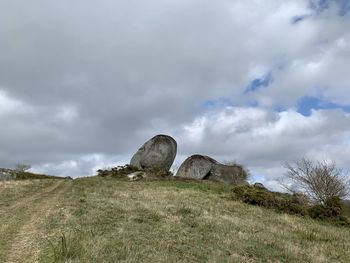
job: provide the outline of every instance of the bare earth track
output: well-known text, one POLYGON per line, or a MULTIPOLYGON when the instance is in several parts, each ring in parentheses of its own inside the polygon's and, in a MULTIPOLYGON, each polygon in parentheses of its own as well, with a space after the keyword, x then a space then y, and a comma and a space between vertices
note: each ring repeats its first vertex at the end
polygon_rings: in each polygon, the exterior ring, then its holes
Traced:
POLYGON ((57 199, 70 187, 70 182, 65 180, 59 180, 54 182, 50 185, 42 189, 38 192, 26 198, 21 199, 17 202, 6 209, 6 211, 0 211, 0 216, 5 213, 14 213, 20 209, 25 209, 29 214, 25 220, 20 220, 19 226, 15 235, 10 244, 5 262, 11 263, 24 262, 37 262, 40 251, 38 242, 43 238, 43 234, 41 231, 44 221, 55 208, 56 210, 57 199))

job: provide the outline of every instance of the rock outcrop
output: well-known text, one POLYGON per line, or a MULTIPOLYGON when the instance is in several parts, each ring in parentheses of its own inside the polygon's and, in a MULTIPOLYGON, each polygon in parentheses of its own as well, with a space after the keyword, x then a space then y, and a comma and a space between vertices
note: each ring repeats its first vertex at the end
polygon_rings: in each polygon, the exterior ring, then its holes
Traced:
POLYGON ((184 178, 196 179, 203 180, 209 180, 221 182, 228 184, 240 184, 244 183, 247 176, 247 172, 239 165, 227 165, 221 164, 215 160, 207 156, 199 155, 192 155, 184 161, 177 172, 176 176, 184 178))
POLYGON ((171 137, 166 135, 157 135, 148 141, 135 153, 130 162, 130 165, 137 168, 141 170, 157 169, 167 171, 170 169, 173 163, 176 156, 177 150, 177 144, 175 140, 171 137))

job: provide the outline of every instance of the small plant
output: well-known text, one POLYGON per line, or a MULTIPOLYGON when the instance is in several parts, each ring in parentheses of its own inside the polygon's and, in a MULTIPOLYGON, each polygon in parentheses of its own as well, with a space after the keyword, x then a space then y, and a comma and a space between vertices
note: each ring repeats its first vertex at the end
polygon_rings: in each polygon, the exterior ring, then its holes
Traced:
POLYGON ((73 259, 77 257, 81 256, 82 252, 81 235, 72 235, 75 237, 73 238, 70 236, 67 237, 64 233, 62 233, 59 238, 57 242, 58 243, 54 243, 49 240, 50 245, 52 249, 54 260, 54 262, 65 262, 66 260, 73 259))

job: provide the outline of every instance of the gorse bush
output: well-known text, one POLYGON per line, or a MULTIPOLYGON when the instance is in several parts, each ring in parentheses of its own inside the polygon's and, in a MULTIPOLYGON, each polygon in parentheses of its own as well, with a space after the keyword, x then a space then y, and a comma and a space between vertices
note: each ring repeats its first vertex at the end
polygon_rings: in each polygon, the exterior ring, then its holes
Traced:
POLYGON ((278 211, 285 212, 291 214, 307 215, 307 210, 305 206, 305 198, 301 195, 294 195, 286 194, 282 193, 272 192, 266 189, 247 185, 234 186, 232 190, 234 200, 237 199, 246 203, 253 205, 261 206, 274 209, 278 211))
POLYGON ((327 199, 324 204, 317 204, 311 207, 310 206, 309 213, 310 217, 317 219, 334 222, 334 223, 342 225, 350 226, 350 222, 347 216, 347 208, 343 201, 338 197, 332 197, 328 199, 327 199))
POLYGON ((337 225, 350 226, 348 215, 348 209, 342 200, 338 197, 333 197, 326 200, 324 204, 318 204, 312 205, 302 194, 292 194, 273 192, 266 189, 256 187, 248 185, 244 185, 242 186, 237 186, 233 187, 232 192, 233 197, 235 200, 239 200, 245 203, 253 205, 260 206, 276 210, 276 211, 304 216, 308 216, 312 218, 330 222, 337 225))
POLYGON ((16 180, 20 180, 37 179, 66 179, 63 177, 53 176, 40 174, 36 174, 28 172, 18 171, 13 171, 13 175, 16 180))
POLYGON ((97 175, 101 177, 112 177, 121 178, 125 177, 129 174, 139 171, 139 169, 133 166, 127 165, 123 166, 119 166, 108 169, 101 169, 97 170, 97 175))
POLYGON ((132 173, 139 172, 143 172, 148 176, 145 176, 149 179, 156 178, 167 178, 173 175, 173 173, 172 172, 157 168, 148 169, 144 171, 142 171, 136 167, 129 165, 125 165, 123 166, 119 166, 108 169, 103 169, 97 170, 97 175, 101 177, 106 177, 123 178, 132 173))

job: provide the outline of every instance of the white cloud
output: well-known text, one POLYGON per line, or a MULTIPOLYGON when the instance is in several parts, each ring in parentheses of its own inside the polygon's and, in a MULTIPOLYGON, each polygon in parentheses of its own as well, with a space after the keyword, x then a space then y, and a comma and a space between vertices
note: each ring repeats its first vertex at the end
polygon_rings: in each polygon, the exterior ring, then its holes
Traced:
POLYGON ((5 90, 0 89, 0 115, 9 114, 24 113, 31 109, 29 109, 28 105, 27 105, 21 101, 11 98, 5 90))
POLYGON ((253 175, 264 175, 266 182, 280 180, 283 176, 281 170, 284 162, 297 160, 305 156, 317 159, 324 159, 341 160, 340 165, 346 168, 347 164, 344 160, 344 152, 350 151, 350 114, 337 110, 326 110, 312 111, 311 116, 304 116, 294 110, 275 112, 264 109, 254 108, 242 108, 228 107, 223 110, 210 113, 200 117, 184 127, 182 134, 179 136, 180 146, 188 155, 195 153, 210 155, 220 161, 234 160, 244 164, 252 171, 253 175), (202 136, 197 136, 199 129, 202 136), (320 153, 328 153, 323 155, 320 153))

